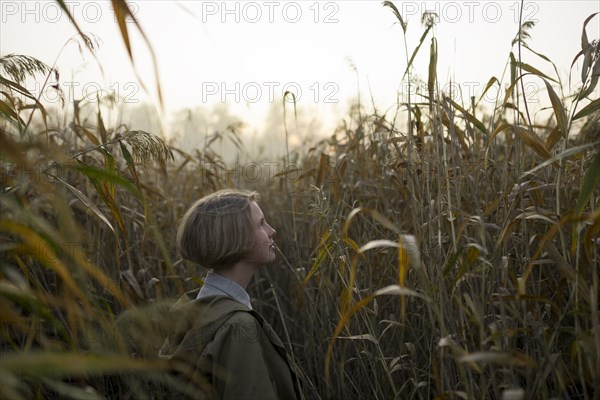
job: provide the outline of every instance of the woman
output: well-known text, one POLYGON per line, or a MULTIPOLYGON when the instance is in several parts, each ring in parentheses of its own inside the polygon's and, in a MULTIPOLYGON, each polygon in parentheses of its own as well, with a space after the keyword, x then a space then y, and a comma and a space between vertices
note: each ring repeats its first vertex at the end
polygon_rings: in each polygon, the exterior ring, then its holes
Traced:
POLYGON ((177 246, 184 258, 211 269, 199 291, 187 293, 173 308, 176 316, 173 334, 168 337, 161 350, 161 356, 169 359, 173 369, 180 373, 189 383, 185 389, 185 395, 194 398, 238 399, 300 399, 301 395, 295 368, 281 341, 263 317, 253 310, 246 288, 259 267, 275 260, 275 246, 273 238, 276 232, 265 220, 264 215, 257 203, 259 197, 258 193, 227 190, 217 192, 198 200, 184 215, 177 232, 177 246))

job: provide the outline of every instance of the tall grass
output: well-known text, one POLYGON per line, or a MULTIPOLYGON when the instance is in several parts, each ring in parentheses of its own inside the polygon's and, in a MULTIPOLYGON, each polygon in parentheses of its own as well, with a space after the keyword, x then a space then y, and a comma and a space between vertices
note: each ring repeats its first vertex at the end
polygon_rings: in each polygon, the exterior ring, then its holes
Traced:
MULTIPOLYGON (((520 59, 531 24, 522 24, 507 58, 507 79, 491 77, 486 91, 495 85, 507 88, 505 96, 487 114, 475 99, 467 105, 440 93, 436 70, 437 45, 429 19, 419 42, 407 57, 406 79, 413 81, 419 76, 410 66, 429 39, 428 91, 399 104, 395 116, 355 107, 331 135, 305 154, 288 150, 281 170, 261 181, 239 180, 218 168, 227 168, 209 144, 191 154, 152 134, 123 126, 107 127, 102 113, 111 105, 74 103, 69 123, 54 121, 41 103, 21 85, 28 74, 43 78, 53 69, 24 56, 4 56, 0 61, 3 90, 0 105, 1 198, 0 317, 2 323, 1 398, 161 398, 182 385, 154 355, 165 334, 166 311, 174 298, 199 284, 203 269, 178 259, 173 240, 178 219, 196 198, 223 187, 250 187, 262 193, 265 214, 276 229, 280 255, 275 265, 262 270, 249 289, 259 309, 289 343, 302 370, 306 398, 332 399, 569 398, 594 399, 600 395, 599 258, 600 102, 594 95, 600 67, 598 41, 588 42, 585 30, 593 15, 583 23, 580 88, 564 97, 560 76, 549 77, 520 59), (547 91, 550 116, 545 124, 531 120, 520 81, 534 75, 547 91)), ((398 19, 404 35, 409 28, 392 2, 383 2, 398 19)), ((213 139, 227 136, 240 145, 234 128, 213 139)))

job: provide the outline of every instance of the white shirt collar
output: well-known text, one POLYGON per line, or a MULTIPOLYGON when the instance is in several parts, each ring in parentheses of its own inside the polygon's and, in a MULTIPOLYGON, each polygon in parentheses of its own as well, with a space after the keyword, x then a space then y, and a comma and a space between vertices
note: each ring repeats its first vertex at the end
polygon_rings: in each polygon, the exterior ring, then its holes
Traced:
POLYGON ((204 280, 204 284, 198 294, 197 299, 213 296, 228 296, 249 308, 251 311, 252 307, 250 302, 250 298, 245 289, 236 282, 226 277, 214 272, 209 272, 204 280))

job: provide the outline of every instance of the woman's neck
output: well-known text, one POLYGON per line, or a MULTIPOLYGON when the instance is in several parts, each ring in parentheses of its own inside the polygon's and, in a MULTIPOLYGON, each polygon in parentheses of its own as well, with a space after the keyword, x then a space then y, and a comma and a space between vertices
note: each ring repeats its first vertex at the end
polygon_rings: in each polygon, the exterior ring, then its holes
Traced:
POLYGON ((252 278, 258 269, 257 267, 244 261, 241 261, 228 268, 220 270, 214 272, 225 277, 234 281, 246 290, 252 278))

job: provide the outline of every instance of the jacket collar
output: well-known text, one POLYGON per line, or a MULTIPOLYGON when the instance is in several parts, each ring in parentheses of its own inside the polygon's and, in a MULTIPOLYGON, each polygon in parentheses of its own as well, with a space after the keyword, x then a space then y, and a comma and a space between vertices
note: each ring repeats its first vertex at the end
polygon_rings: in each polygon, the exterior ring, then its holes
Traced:
POLYGON ((203 324, 207 324, 216 321, 224 316, 236 311, 242 311, 249 312, 252 310, 241 303, 226 295, 212 296, 197 298, 200 288, 184 293, 171 308, 171 312, 184 312, 196 308, 202 309, 204 313, 202 317, 203 324))
POLYGON ((198 300, 205 297, 220 296, 227 295, 233 299, 241 303, 250 309, 253 309, 250 301, 250 297, 245 289, 236 282, 222 275, 210 271, 205 278, 204 283, 197 296, 198 300))

